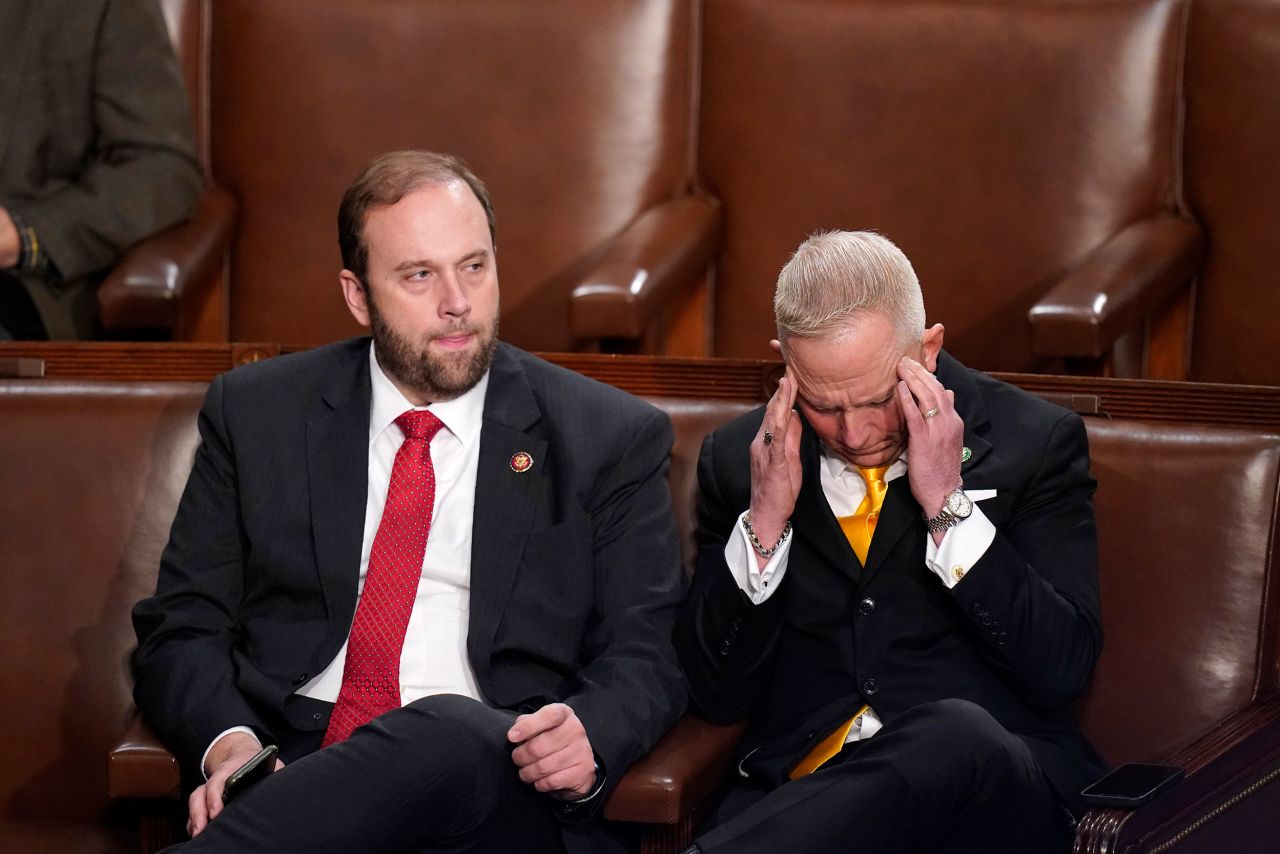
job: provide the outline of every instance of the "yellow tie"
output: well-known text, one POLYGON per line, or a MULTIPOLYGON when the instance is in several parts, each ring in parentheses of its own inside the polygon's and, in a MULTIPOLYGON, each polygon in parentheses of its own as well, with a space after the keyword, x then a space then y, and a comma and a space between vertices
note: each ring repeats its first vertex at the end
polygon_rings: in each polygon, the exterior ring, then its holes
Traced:
MULTIPOLYGON (((860 561, 865 565, 870 545, 888 487, 884 478, 889 466, 868 468, 857 467, 866 484, 867 492, 854 514, 837 518, 843 532, 860 561)), ((789 773, 789 778, 794 780, 812 773, 840 752, 855 722, 871 708, 864 704, 855 714, 815 746, 789 773)))

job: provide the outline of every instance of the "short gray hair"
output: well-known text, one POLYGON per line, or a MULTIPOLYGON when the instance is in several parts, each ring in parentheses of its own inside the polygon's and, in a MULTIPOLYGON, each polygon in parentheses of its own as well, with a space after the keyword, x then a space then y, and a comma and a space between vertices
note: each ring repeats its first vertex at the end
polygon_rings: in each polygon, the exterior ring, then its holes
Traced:
POLYGON ((839 335, 861 314, 880 313, 893 324, 905 345, 923 336, 925 317, 922 293, 913 267, 903 252, 887 238, 873 232, 827 231, 812 235, 802 243, 780 272, 773 300, 779 338, 839 335))

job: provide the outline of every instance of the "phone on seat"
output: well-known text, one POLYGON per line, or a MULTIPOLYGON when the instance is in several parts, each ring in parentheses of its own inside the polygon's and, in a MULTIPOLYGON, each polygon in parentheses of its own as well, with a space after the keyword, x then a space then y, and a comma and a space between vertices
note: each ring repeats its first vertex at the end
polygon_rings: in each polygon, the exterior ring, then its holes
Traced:
POLYGON ((1135 808, 1151 801, 1172 788, 1184 779, 1185 771, 1180 767, 1162 764, 1128 763, 1118 767, 1080 792, 1085 802, 1094 805, 1127 808, 1135 808))

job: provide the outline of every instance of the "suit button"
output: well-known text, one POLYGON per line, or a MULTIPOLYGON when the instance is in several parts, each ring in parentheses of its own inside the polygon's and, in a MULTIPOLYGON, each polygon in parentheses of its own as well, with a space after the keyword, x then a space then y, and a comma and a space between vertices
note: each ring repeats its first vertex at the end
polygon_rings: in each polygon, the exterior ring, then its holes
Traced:
POLYGON ((861 601, 858 606, 858 613, 864 616, 869 616, 875 611, 876 605, 875 600, 869 597, 861 601))
POLYGON ((982 616, 985 612, 985 610, 981 603, 975 602, 972 607, 972 611, 975 616, 982 616))
POLYGON ((720 649, 720 656, 726 656, 729 654, 731 647, 731 642, 726 640, 722 645, 720 649))
POLYGON ((991 625, 992 621, 991 616, 987 613, 983 613, 979 618, 982 625, 987 626, 991 625))
POLYGON ((309 674, 304 672, 298 675, 291 681, 294 686, 301 686, 305 684, 310 677, 309 674))
POLYGON ((318 721, 322 720, 323 716, 320 712, 315 712, 312 716, 313 720, 318 721))
POLYGON ((876 678, 867 678, 862 683, 862 690, 865 695, 870 696, 878 692, 879 688, 876 678))

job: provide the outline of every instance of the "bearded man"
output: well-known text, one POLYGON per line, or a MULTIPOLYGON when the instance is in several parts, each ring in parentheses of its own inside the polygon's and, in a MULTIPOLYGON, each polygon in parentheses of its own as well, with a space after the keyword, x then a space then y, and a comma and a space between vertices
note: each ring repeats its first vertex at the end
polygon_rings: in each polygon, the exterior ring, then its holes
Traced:
POLYGON ((144 715, 179 758, 194 789, 188 803, 191 852, 607 851, 623 843, 595 816, 624 771, 655 742, 684 708, 684 689, 669 637, 683 591, 666 472, 673 434, 665 414, 632 397, 497 342, 499 300, 492 205, 484 185, 456 157, 405 150, 376 158, 346 192, 339 211, 340 281, 347 307, 373 335, 240 368, 213 381, 198 421, 202 440, 161 564, 157 593, 135 606, 137 700, 144 715), (223 807, 225 782, 266 744, 279 746, 278 770, 223 807))

